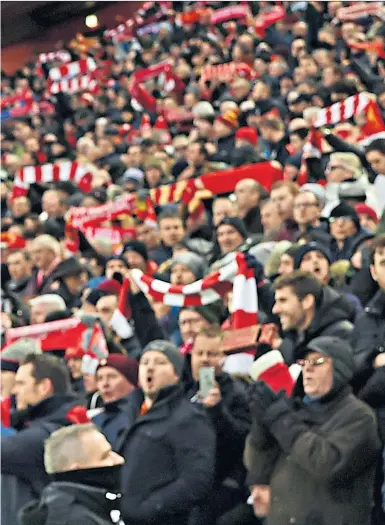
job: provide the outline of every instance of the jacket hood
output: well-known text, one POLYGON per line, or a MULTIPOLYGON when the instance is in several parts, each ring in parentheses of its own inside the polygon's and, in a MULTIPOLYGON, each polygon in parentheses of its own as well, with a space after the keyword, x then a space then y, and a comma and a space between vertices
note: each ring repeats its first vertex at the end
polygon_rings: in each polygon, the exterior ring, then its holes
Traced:
POLYGON ((316 336, 317 333, 330 325, 340 321, 347 321, 354 322, 355 314, 355 307, 348 299, 328 286, 323 288, 321 299, 317 308, 316 309, 316 314, 308 329, 308 334, 316 336))
MULTIPOLYGON (((19 513, 19 518, 21 525, 44 525, 51 523, 51 519, 55 518, 55 524, 61 525, 60 514, 65 507, 70 514, 72 504, 77 504, 94 513, 109 522, 111 511, 119 508, 120 495, 101 489, 81 484, 65 482, 53 482, 45 488, 40 501, 33 501, 27 504, 19 513)), ((63 525, 67 523, 67 519, 63 519, 63 525)))
POLYGON ((302 357, 309 351, 313 351, 318 352, 332 359, 333 369, 333 384, 332 388, 327 395, 328 399, 336 394, 349 384, 353 377, 354 373, 354 368, 353 351, 351 347, 348 343, 337 337, 329 336, 323 336, 314 339, 306 345, 306 349, 302 352, 302 357))

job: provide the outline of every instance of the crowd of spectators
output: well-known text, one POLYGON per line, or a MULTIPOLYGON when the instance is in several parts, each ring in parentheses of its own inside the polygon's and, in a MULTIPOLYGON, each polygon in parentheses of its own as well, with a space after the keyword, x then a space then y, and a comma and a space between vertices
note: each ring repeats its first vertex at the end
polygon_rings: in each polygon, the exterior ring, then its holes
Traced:
POLYGON ((383 2, 146 2, 132 21, 110 30, 100 26, 31 60, 13 75, 2 73, 1 264, 1 314, 2 520, 9 525, 99 525, 117 523, 128 525, 379 525, 385 522, 384 448, 385 444, 385 6, 383 2), (242 254, 258 297, 258 330, 248 348, 238 342, 252 331, 236 332, 234 289, 205 304, 170 303, 168 292, 220 273, 242 254), (79 227, 69 219, 82 211, 84 218, 99 214, 102 220, 79 227), (57 323, 48 348, 43 345, 42 323, 57 323), (88 340, 73 345, 74 326, 88 327, 88 340), (111 216, 111 210, 125 201, 130 211, 111 216), (211 387, 203 393, 204 373, 213 373, 211 387), (220 182, 210 192, 205 182, 210 175, 220 182), (138 281, 143 273, 156 291, 138 281), (233 334, 231 351, 226 350, 225 339, 233 334))

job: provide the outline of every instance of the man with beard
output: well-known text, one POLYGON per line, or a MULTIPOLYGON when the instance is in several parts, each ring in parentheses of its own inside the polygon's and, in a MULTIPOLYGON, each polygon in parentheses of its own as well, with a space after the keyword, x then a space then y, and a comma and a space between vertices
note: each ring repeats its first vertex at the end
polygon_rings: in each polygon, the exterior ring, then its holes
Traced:
POLYGON ((297 270, 290 274, 279 277, 274 283, 275 295, 275 304, 271 312, 279 317, 284 338, 275 340, 274 347, 280 351, 287 365, 291 365, 295 363, 298 357, 298 353, 316 337, 325 336, 336 336, 346 341, 350 340, 353 329, 354 307, 347 298, 327 286, 321 284, 319 280, 309 273, 302 270, 297 270))
POLYGON ((112 451, 111 446, 106 439, 93 424, 89 423, 62 428, 54 432, 45 442, 44 460, 46 471, 51 477, 52 481, 44 490, 40 501, 35 501, 28 504, 22 509, 20 516, 20 525, 49 525, 54 522, 63 525, 106 525, 116 523, 114 512, 119 516, 120 484, 121 465, 125 462, 122 457, 112 451))

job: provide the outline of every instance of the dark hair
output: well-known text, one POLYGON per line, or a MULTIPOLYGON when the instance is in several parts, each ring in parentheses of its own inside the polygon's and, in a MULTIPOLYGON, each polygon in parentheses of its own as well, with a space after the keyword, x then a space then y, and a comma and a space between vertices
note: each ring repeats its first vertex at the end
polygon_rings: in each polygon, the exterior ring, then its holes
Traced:
POLYGON ((374 257, 377 250, 384 249, 385 247, 385 233, 380 235, 379 235, 374 238, 370 246, 369 256, 370 258, 370 264, 373 265, 374 263, 374 257))
POLYGON ((278 290, 287 287, 291 287, 295 295, 297 296, 299 300, 303 300, 306 296, 310 294, 314 296, 317 304, 322 294, 323 286, 318 279, 315 278, 311 273, 301 270, 297 270, 289 274, 280 276, 274 283, 274 290, 278 290))
POLYGON ((54 394, 67 394, 70 390, 70 378, 68 370, 65 365, 59 358, 51 355, 43 354, 35 355, 37 354, 28 354, 22 363, 23 365, 27 364, 31 364, 33 368, 32 376, 34 377, 37 383, 39 383, 46 378, 50 379, 52 384, 54 394))
POLYGON ((224 336, 224 332, 219 324, 214 324, 202 328, 198 333, 195 339, 195 341, 198 336, 200 336, 212 339, 215 338, 219 338, 222 340, 224 336))
POLYGON ((183 219, 180 215, 178 210, 170 209, 166 209, 161 212, 158 217, 158 225, 164 219, 177 219, 181 221, 184 227, 185 225, 183 219))
POLYGON ((385 155, 385 139, 380 138, 371 142, 366 148, 366 153, 373 151, 379 151, 380 153, 385 155))

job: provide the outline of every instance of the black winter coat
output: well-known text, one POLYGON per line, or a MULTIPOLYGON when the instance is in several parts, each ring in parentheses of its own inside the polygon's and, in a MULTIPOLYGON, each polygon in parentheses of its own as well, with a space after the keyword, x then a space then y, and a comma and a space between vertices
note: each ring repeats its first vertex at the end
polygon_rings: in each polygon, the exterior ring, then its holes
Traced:
POLYGON ((92 418, 93 422, 105 436, 111 445, 114 451, 119 452, 118 447, 121 435, 127 430, 128 425, 127 410, 131 400, 130 395, 113 402, 105 404, 101 412, 92 418))
POLYGON ((223 162, 227 164, 231 165, 231 156, 233 151, 235 147, 235 135, 234 133, 228 136, 219 138, 217 142, 217 152, 210 156, 209 160, 216 162, 223 162))
POLYGON ((385 291, 379 290, 374 297, 368 304, 363 314, 357 319, 352 336, 352 340, 356 369, 356 375, 353 383, 356 390, 363 386, 373 372, 373 361, 378 354, 385 351, 385 291))
MULTIPOLYGON (((221 392, 222 400, 219 404, 213 407, 204 409, 212 422, 216 435, 217 448, 216 453, 216 460, 215 483, 218 484, 223 482, 227 478, 234 480, 242 487, 245 473, 242 459, 246 436, 250 430, 251 420, 246 391, 244 387, 227 373, 223 373, 215 377, 221 392)), ((195 382, 187 387, 186 394, 189 399, 193 399, 199 389, 199 383, 195 382)), ((204 408, 202 404, 196 405, 204 408)))
POLYGON ((350 393, 348 386, 332 399, 325 403, 293 404, 282 398, 273 403, 266 412, 262 424, 254 418, 251 432, 246 441, 245 462, 249 472, 248 485, 270 485, 272 503, 268 517, 268 525, 287 525, 291 522, 300 525, 369 525, 375 467, 380 448, 375 418, 371 409, 350 393))
POLYGON ((204 414, 186 399, 183 388, 179 385, 164 388, 153 407, 145 415, 138 415, 143 397, 137 399, 128 418, 137 417, 123 438, 124 445, 123 454, 125 461, 122 472, 122 519, 128 525, 186 525, 192 508, 201 502, 212 487, 215 464, 215 435, 211 425, 204 414))
MULTIPOLYGON (((71 409, 78 405, 78 401, 73 396, 67 395, 54 395, 27 409, 20 424, 22 429, 13 435, 1 439, 1 473, 13 478, 13 482, 20 483, 23 489, 19 491, 21 496, 25 493, 28 487, 32 496, 39 497, 43 489, 49 482, 49 478, 45 471, 44 464, 44 442, 52 432, 64 426, 72 424, 70 413, 71 409)), ((25 503, 25 499, 18 501, 18 490, 14 502, 14 508, 9 508, 9 500, 2 498, 2 517, 7 513, 14 515, 25 503)), ((7 486, 3 485, 2 490, 7 490, 7 486)), ((11 520, 3 523, 16 523, 11 520)))
POLYGON ((350 341, 353 329, 353 322, 355 314, 355 308, 351 301, 328 286, 325 286, 322 293, 322 297, 319 305, 317 306, 314 317, 308 329, 303 333, 298 334, 296 331, 287 332, 284 336, 283 341, 279 349, 285 360, 286 364, 291 365, 296 362, 298 354, 308 343, 317 337, 324 336, 335 336, 350 341))
POLYGON ((19 516, 19 521, 20 525, 111 525, 114 523, 109 514, 115 509, 116 503, 116 499, 106 498, 106 490, 86 485, 64 482, 52 482, 44 490, 40 502, 32 502, 24 507, 19 516))
POLYGON ((263 234, 263 227, 261 221, 260 209, 258 205, 257 207, 251 209, 246 215, 243 220, 244 223, 249 234, 263 234))

